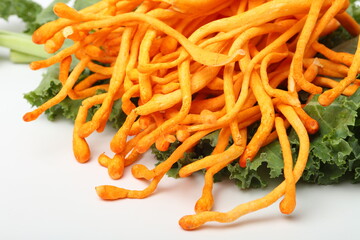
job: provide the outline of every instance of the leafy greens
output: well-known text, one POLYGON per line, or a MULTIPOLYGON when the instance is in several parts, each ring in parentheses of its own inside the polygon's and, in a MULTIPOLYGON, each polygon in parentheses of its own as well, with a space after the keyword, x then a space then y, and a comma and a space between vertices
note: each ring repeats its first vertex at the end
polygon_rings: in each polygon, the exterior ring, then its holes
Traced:
POLYGON ((42 8, 40 5, 30 0, 2 0, 0 3, 0 18, 3 18, 7 21, 10 16, 15 15, 22 19, 25 23, 30 24, 32 24, 36 19, 38 14, 41 12, 42 8))

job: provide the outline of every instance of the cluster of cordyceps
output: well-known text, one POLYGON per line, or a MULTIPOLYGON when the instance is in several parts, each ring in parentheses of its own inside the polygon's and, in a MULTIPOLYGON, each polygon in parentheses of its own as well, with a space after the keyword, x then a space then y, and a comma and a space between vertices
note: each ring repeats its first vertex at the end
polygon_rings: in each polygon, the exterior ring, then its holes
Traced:
POLYGON ((55 54, 48 59, 31 63, 32 69, 44 68, 60 62, 59 80, 63 83, 61 91, 54 97, 35 110, 24 115, 25 122, 33 120, 46 110, 67 98, 83 100, 75 122, 73 137, 74 154, 80 163, 90 160, 90 148, 85 139, 95 131, 100 132, 104 130, 115 101, 121 98, 123 111, 127 116, 126 121, 114 136, 110 144, 113 156, 103 154, 98 158, 101 165, 107 167, 110 177, 114 179, 120 179, 125 167, 132 165, 132 176, 149 180, 149 186, 143 190, 130 190, 113 186, 97 186, 97 193, 102 199, 144 198, 151 194, 167 171, 205 136, 219 130, 218 144, 210 155, 183 167, 179 173, 180 177, 186 177, 199 170, 206 169, 204 191, 195 206, 196 213, 182 218, 179 224, 185 229, 194 229, 208 221, 230 222, 245 214, 268 206, 283 196, 280 206, 281 213, 290 214, 295 208, 295 184, 301 176, 307 161, 309 150, 309 134, 315 133, 319 126, 304 110, 298 96, 298 91, 305 91, 312 95, 319 94, 319 104, 328 105, 341 94, 350 95, 356 91, 359 84, 356 79, 359 68, 359 53, 352 54, 335 52, 318 42, 319 38, 332 32, 341 26, 354 35, 358 35, 360 31, 359 25, 347 14, 348 1, 336 0, 205 0, 195 1, 189 0, 135 1, 103 0, 78 12, 62 3, 55 4, 54 11, 60 18, 42 26, 33 35, 34 43, 44 44, 47 51, 55 54), (238 206, 228 212, 222 213, 212 211, 213 201, 212 191, 214 174, 234 161, 238 161, 241 166, 252 160, 261 147, 276 139, 280 140, 284 162, 285 181, 264 197, 238 206), (181 143, 168 159, 152 169, 133 163, 154 144, 159 151, 165 151, 175 140, 181 143), (299 136, 300 146, 297 159, 293 161, 286 129, 290 125, 299 136), (252 138, 248 141, 247 127, 256 122, 260 124, 252 138), (96 105, 100 106, 91 119, 87 122, 88 110, 96 105), (81 81, 77 79, 86 68, 92 73, 81 81), (71 39, 74 43, 69 47, 59 50, 66 39, 71 39), (71 68, 74 57, 78 59, 76 66, 71 68), (324 58, 317 58, 319 52, 324 58))

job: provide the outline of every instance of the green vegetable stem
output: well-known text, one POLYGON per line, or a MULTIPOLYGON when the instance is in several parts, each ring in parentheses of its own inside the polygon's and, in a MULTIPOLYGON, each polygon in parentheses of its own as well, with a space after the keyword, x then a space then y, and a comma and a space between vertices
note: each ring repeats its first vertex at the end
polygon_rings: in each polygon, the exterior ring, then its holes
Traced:
POLYGON ((5 47, 10 49, 10 60, 15 63, 28 63, 32 61, 35 61, 48 58, 51 54, 47 54, 42 46, 34 44, 31 39, 30 35, 22 33, 17 33, 6 31, 0 30, 0 46, 5 47))

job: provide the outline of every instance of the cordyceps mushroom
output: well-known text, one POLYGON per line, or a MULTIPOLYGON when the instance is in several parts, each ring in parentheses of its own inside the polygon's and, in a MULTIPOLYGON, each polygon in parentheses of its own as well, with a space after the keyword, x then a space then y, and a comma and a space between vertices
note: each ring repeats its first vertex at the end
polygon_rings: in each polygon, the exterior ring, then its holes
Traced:
POLYGON ((235 1, 231 0, 154 0, 152 1, 164 2, 170 4, 174 10, 183 13, 190 14, 194 14, 208 12, 216 12, 220 9, 224 8, 228 6, 233 2, 235 1))
POLYGON ((152 169, 140 164, 130 167, 133 178, 149 180, 148 186, 142 190, 133 190, 108 185, 96 186, 96 192, 102 199, 111 200, 126 198, 145 198, 152 194, 165 174, 177 163, 181 168, 178 173, 183 178, 201 170, 205 170, 203 192, 195 206, 195 213, 181 218, 179 225, 186 230, 197 228, 208 221, 232 222, 243 215, 265 208, 284 196, 279 208, 284 215, 292 213, 296 205, 296 184, 305 169, 311 148, 309 135, 319 131, 319 123, 304 110, 305 101, 298 93, 302 90, 310 95, 319 94, 318 101, 323 106, 329 105, 340 95, 351 95, 359 87, 360 61, 360 40, 355 54, 335 52, 319 42, 319 37, 334 30, 334 26, 327 24, 335 20, 346 29, 351 27, 353 35, 360 35, 360 25, 343 11, 349 6, 349 0, 197 0, 162 0, 140 1, 105 0, 79 11, 60 3, 54 5, 54 11, 59 18, 38 28, 34 34, 33 41, 39 44, 45 44, 50 53, 59 50, 48 59, 32 62, 30 66, 34 70, 51 66, 59 63, 59 79, 63 87, 56 95, 22 118, 26 121, 35 120, 39 115, 68 97, 72 100, 83 99, 76 117, 73 136, 74 156, 81 164, 90 160, 90 147, 85 139, 96 131, 102 133, 114 108, 121 108, 127 117, 110 142, 113 158, 101 153, 98 162, 107 169, 112 180, 122 178, 125 169, 140 159, 141 155, 153 147, 159 152, 172 151, 166 158, 152 169), (215 174, 230 164, 246 167, 255 158, 261 147, 279 138, 284 164, 284 181, 266 196, 237 206, 226 212, 212 211, 214 200, 212 192, 215 174), (181 159, 193 150, 204 137, 219 131, 214 150, 209 154, 184 165, 181 159), (287 130, 290 126, 295 130, 299 144, 297 159, 293 160, 292 147, 287 130), (61 49, 65 38, 72 40, 74 45, 61 49), (79 78, 86 68, 92 74, 83 79, 79 78), (77 58, 77 65, 70 69, 73 57, 77 58), (98 105, 91 117, 89 109, 98 105), (116 100, 121 100, 121 107, 115 105, 116 100), (255 123, 257 128, 249 127, 255 123))

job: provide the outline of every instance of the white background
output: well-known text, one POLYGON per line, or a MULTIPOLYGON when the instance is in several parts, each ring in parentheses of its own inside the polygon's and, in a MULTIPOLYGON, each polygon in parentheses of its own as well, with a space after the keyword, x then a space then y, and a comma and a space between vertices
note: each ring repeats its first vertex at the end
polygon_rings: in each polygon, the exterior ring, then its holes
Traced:
MULTIPOLYGON (((42 71, 31 71, 27 65, 16 65, 8 62, 8 51, 0 47, 0 113, 1 128, 0 157, 0 239, 155 239, 234 239, 359 239, 360 215, 360 186, 347 183, 331 186, 299 185, 297 193, 297 208, 291 216, 282 215, 278 209, 278 202, 266 209, 247 215, 230 224, 209 223, 197 230, 188 232, 181 229, 177 222, 183 215, 192 214, 194 204, 200 195, 203 183, 201 175, 177 180, 165 177, 154 194, 145 199, 139 200, 127 199, 115 201, 102 201, 95 193, 94 186, 109 184, 134 189, 144 189, 148 183, 133 179, 128 169, 122 180, 114 181, 109 178, 106 169, 97 164, 96 157, 103 152, 109 152, 109 142, 114 132, 111 128, 100 134, 94 134, 88 139, 93 151, 93 158, 89 163, 83 164, 77 163, 72 154, 71 144, 72 124, 65 120, 50 122, 43 115, 33 122, 28 123, 22 122, 22 115, 32 108, 23 98, 23 94, 34 89, 41 79, 42 71)), ((230 183, 221 183, 215 185, 215 210, 228 211, 237 205, 263 196, 271 189, 241 191, 230 183)), ((23 26, 17 18, 11 18, 9 22, 0 21, 0 29, 7 29, 22 32, 23 26)), ((155 162, 149 153, 141 161, 149 166, 155 162)), ((45 4, 49 1, 37 1, 45 4)))

